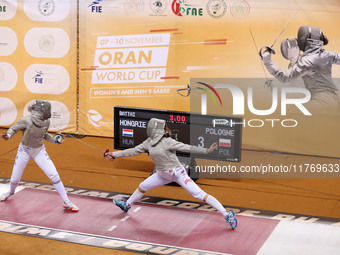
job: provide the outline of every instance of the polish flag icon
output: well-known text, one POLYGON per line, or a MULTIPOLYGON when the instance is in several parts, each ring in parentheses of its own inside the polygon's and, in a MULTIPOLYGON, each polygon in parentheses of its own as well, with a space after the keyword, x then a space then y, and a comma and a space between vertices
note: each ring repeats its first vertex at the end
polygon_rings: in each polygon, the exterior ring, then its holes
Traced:
POLYGON ((219 139, 219 146, 222 147, 231 147, 231 139, 221 139, 223 138, 219 139))

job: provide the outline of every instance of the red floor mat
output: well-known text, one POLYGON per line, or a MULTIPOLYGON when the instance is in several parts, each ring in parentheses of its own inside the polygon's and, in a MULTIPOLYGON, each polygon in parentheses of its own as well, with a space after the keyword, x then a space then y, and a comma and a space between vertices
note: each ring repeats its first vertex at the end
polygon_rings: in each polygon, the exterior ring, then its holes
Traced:
POLYGON ((77 214, 63 209, 61 200, 56 192, 31 189, 24 189, 11 197, 5 202, 0 203, 0 219, 2 220, 65 230, 147 242, 184 247, 215 252, 247 255, 256 254, 279 222, 274 220, 251 217, 238 216, 239 226, 233 231, 218 212, 208 212, 149 204, 137 203, 128 213, 124 213, 109 200, 105 199, 74 195, 70 195, 70 199, 81 209, 77 214), (137 207, 141 208, 134 212, 137 207))

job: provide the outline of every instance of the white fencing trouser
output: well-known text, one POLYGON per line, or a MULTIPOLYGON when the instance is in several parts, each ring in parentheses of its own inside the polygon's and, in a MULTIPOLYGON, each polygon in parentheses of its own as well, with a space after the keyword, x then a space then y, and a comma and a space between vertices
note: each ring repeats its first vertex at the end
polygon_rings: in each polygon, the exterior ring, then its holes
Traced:
POLYGON ((184 167, 180 166, 171 171, 165 172, 157 172, 153 174, 141 183, 140 183, 139 187, 132 195, 127 201, 127 204, 131 205, 135 202, 141 199, 145 192, 151 189, 161 186, 165 185, 171 182, 176 182, 181 186, 194 197, 202 201, 206 202, 220 212, 225 217, 227 213, 225 209, 217 199, 210 195, 206 193, 189 177, 184 167))
POLYGON ((55 166, 47 153, 44 145, 38 149, 33 149, 20 144, 18 150, 12 172, 11 179, 10 188, 11 193, 15 193, 14 192, 20 181, 25 168, 30 159, 33 158, 36 163, 44 172, 52 182, 57 191, 62 198, 65 202, 69 201, 63 184, 61 181, 58 173, 55 166))

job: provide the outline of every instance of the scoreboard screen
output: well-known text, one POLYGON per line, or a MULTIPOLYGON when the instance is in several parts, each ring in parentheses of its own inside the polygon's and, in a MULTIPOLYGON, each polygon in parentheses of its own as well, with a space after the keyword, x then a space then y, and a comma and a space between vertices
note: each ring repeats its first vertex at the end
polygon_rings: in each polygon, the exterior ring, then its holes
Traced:
POLYGON ((169 129, 171 130, 171 137, 176 140, 188 144, 207 148, 214 142, 218 142, 218 149, 214 152, 210 154, 203 154, 191 155, 179 152, 178 154, 184 156, 192 156, 198 158, 206 158, 216 160, 239 162, 241 159, 242 117, 233 117, 218 115, 203 115, 185 112, 164 110, 160 110, 140 108, 117 106, 114 109, 114 149, 126 149, 134 147, 138 145, 148 138, 146 130, 148 121, 152 118, 156 118, 165 120, 169 129))

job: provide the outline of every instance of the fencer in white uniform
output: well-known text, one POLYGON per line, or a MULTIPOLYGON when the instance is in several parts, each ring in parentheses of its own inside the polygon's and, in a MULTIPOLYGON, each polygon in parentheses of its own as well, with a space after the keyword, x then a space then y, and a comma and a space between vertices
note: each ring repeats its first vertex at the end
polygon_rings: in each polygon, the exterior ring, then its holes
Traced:
POLYGON ((187 153, 204 154, 210 153, 217 149, 217 143, 212 144, 209 149, 189 145, 179 142, 171 138, 167 129, 165 121, 159 119, 153 118, 148 122, 147 129, 148 138, 141 144, 133 148, 115 152, 107 152, 113 158, 118 158, 132 156, 140 154, 147 151, 154 162, 156 168, 156 172, 142 182, 139 186, 126 202, 120 200, 114 199, 115 204, 125 212, 129 210, 134 203, 140 200, 146 191, 175 181, 194 197, 207 203, 221 213, 232 228, 235 229, 237 225, 237 221, 232 210, 227 211, 216 198, 204 192, 188 175, 183 165, 181 164, 176 155, 176 151, 179 151, 187 153))
POLYGON ((332 79, 332 65, 335 64, 340 65, 340 54, 327 51, 322 47, 328 43, 328 39, 322 32, 320 28, 307 26, 301 26, 298 31, 297 38, 287 39, 283 40, 281 44, 281 52, 284 57, 290 61, 289 69, 285 71, 280 69, 271 59, 271 50, 265 51, 262 55, 263 62, 269 72, 281 82, 286 83, 301 77, 303 81, 306 89, 310 91, 311 95, 311 103, 316 106, 322 107, 326 106, 337 107, 339 106, 339 89, 332 79), (300 49, 303 53, 300 57, 300 49))
POLYGON ((80 209, 70 201, 55 166, 46 151, 43 141, 45 139, 50 142, 61 144, 64 140, 64 136, 61 134, 52 135, 47 132, 50 125, 51 109, 51 105, 48 101, 36 100, 34 104, 28 107, 28 109, 31 114, 22 118, 0 136, 5 140, 7 140, 14 136, 18 131, 22 130, 23 134, 21 142, 18 149, 12 172, 10 183, 10 190, 1 195, 0 201, 6 201, 10 196, 14 194, 17 187, 20 181, 25 168, 30 159, 34 159, 37 164, 45 173, 49 177, 64 203, 64 208, 74 212, 76 212, 80 209))

